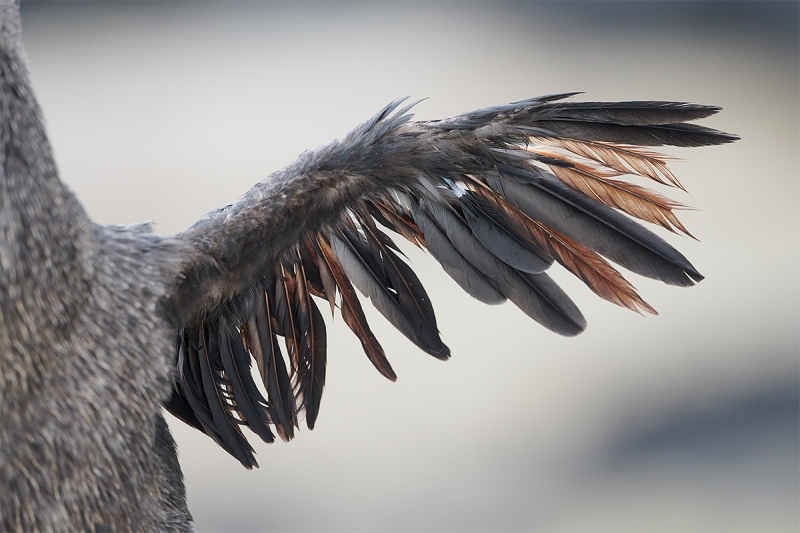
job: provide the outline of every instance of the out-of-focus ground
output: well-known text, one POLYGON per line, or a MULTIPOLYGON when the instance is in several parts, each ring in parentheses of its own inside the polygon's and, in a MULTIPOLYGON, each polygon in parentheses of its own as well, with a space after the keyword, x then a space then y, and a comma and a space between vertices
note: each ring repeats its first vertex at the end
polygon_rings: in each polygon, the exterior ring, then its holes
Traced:
POLYGON ((438 310, 440 329, 455 356, 444 364, 421 353, 373 312, 371 321, 400 377, 395 385, 378 376, 338 317, 330 327, 328 384, 316 430, 302 431, 292 444, 256 445, 261 469, 249 473, 205 436, 172 420, 199 531, 311 530, 431 531, 506 530, 551 531, 798 531, 800 458, 798 415, 798 149, 798 2, 553 3, 37 3, 23 4, 24 42, 62 175, 98 222, 120 224, 152 219, 161 233, 178 232, 207 211, 233 200, 259 179, 293 160, 302 151, 341 135, 397 96, 430 97, 417 108, 418 118, 435 118, 546 93, 581 90, 585 100, 670 99, 721 105, 725 111, 703 123, 742 135, 732 146, 667 151, 686 160, 673 167, 693 196, 677 193, 676 198, 698 208, 683 217, 698 240, 670 237, 708 278, 696 287, 684 290, 629 276, 662 316, 645 318, 603 302, 567 275, 558 276, 588 316, 589 329, 578 338, 562 339, 536 325, 510 305, 488 308, 463 295, 429 256, 409 253, 438 310))

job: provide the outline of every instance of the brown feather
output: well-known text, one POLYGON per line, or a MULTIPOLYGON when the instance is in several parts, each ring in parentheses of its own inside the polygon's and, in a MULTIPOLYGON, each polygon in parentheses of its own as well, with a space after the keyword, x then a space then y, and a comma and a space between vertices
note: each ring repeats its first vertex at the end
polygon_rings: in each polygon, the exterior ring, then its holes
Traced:
MULTIPOLYGON (((302 266, 307 289, 309 293, 321 299, 328 300, 326 289, 328 286, 322 279, 322 274, 319 267, 318 255, 311 244, 308 239, 304 238, 296 248, 299 259, 295 261, 302 266)), ((335 284, 331 281, 332 286, 335 295, 335 284)))
POLYGON ((374 201, 372 204, 381 216, 391 225, 391 229, 397 232, 417 247, 422 248, 426 246, 424 235, 417 226, 413 219, 408 214, 399 212, 394 207, 394 202, 374 201))
POLYGON ((686 207, 681 204, 643 187, 607 177, 608 173, 601 168, 574 163, 572 167, 566 167, 555 165, 549 165, 550 169, 560 180, 570 187, 604 204, 621 210, 632 216, 657 225, 676 233, 680 232, 688 236, 693 237, 672 210, 686 207))
POLYGON ((667 162, 676 160, 663 154, 635 146, 597 141, 586 141, 556 137, 530 137, 531 141, 538 144, 562 148, 575 154, 602 164, 623 174, 633 174, 649 178, 663 184, 685 189, 678 179, 667 166, 667 162))
POLYGON ((321 234, 316 240, 323 260, 336 283, 341 299, 341 311, 343 319, 348 326, 359 339, 367 356, 380 373, 392 381, 396 381, 396 375, 387 359, 381 346, 370 329, 354 288, 339 264, 329 244, 321 234))
POLYGON ((309 292, 314 295, 329 302, 332 317, 335 317, 335 312, 337 289, 336 283, 326 263, 314 242, 308 239, 303 239, 303 246, 299 247, 300 255, 300 262, 303 267, 303 269, 309 292))

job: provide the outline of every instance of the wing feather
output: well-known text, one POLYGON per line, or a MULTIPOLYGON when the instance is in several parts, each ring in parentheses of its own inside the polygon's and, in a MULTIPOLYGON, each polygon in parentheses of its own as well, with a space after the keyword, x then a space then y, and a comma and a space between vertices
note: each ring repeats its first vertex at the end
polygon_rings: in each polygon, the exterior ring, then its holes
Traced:
POLYGON ((265 408, 267 402, 258 390, 253 381, 250 371, 250 356, 244 349, 240 339, 235 337, 231 339, 231 335, 223 317, 221 316, 218 327, 219 350, 223 370, 230 381, 231 392, 237 408, 242 418, 253 431, 266 442, 274 442, 274 436, 269 428, 270 420, 265 408))
POLYGON ((306 413, 306 422, 309 429, 313 429, 318 413, 325 381, 326 369, 327 335, 323 318, 311 296, 306 275, 306 268, 302 262, 297 264, 296 281, 296 312, 298 328, 303 334, 303 346, 302 355, 297 362, 297 383, 298 395, 302 400, 300 406, 304 408, 306 413))
POLYGON ((486 203, 493 206, 495 211, 503 214, 508 220, 510 225, 516 225, 526 230, 523 234, 537 243, 568 270, 579 278, 593 291, 603 299, 635 311, 642 310, 652 314, 657 314, 655 310, 641 298, 630 283, 616 270, 612 267, 597 253, 539 222, 528 217, 523 213, 515 209, 500 198, 477 187, 474 192, 477 201, 486 203))
POLYGON ((471 296, 486 304, 498 304, 506 301, 506 297, 500 292, 498 284, 473 266, 453 244, 440 226, 422 210, 417 210, 414 215, 415 220, 424 234, 428 249, 432 256, 437 259, 447 273, 471 296))
POLYGON ((234 418, 230 400, 228 396, 230 388, 224 381, 219 370, 212 360, 218 353, 215 335, 206 336, 206 330, 201 330, 199 335, 198 358, 203 389, 211 415, 214 428, 221 438, 219 442, 248 469, 257 466, 252 449, 239 427, 238 421, 234 418))
POLYGON ((422 209, 434 219, 447 235, 453 245, 474 268, 496 283, 501 294, 511 301, 527 315, 550 330, 566 336, 576 335, 585 329, 586 321, 577 307, 561 289, 545 274, 528 274, 513 268, 495 256, 477 240, 464 220, 450 208, 439 204, 425 205, 422 209))
POLYGON ((363 311, 355 285, 396 328, 425 352, 444 360, 450 353, 440 337, 432 304, 419 279, 385 229, 428 251, 466 292, 484 303, 496 304, 508 300, 545 327, 563 335, 577 335, 587 324, 578 307, 545 271, 557 262, 582 280, 603 299, 640 312, 656 312, 609 261, 634 272, 675 285, 691 286, 703 276, 672 246, 631 218, 689 235, 674 212, 684 206, 655 191, 625 180, 625 175, 642 176, 657 185, 684 188, 668 167, 669 157, 643 148, 662 145, 698 146, 728 143, 737 137, 687 122, 716 114, 718 107, 668 102, 570 102, 573 93, 545 96, 480 110, 439 121, 413 122, 406 99, 396 100, 341 139, 300 155, 299 160, 259 183, 236 202, 206 216, 179 236, 192 251, 170 304, 182 329, 177 343, 175 387, 165 406, 186 422, 205 432, 249 468, 257 464, 240 426, 247 425, 264 440, 291 439, 303 411, 309 428, 316 424, 325 383, 327 339, 324 321, 314 298, 327 302, 333 314, 337 308, 376 369, 391 381, 397 378, 363 311), (250 372, 253 358, 266 394, 262 395, 250 372))
POLYGON ((358 337, 367 356, 379 372, 392 381, 396 380, 396 375, 385 356, 383 349, 369 327, 354 288, 347 277, 328 243, 324 238, 320 237, 317 242, 326 265, 335 281, 342 298, 341 310, 343 319, 353 332, 358 337))

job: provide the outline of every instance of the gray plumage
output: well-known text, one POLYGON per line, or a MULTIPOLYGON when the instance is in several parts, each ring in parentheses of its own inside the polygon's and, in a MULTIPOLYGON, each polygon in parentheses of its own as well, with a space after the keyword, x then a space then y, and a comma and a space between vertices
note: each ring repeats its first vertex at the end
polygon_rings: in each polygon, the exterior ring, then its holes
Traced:
POLYGON ((21 50, 18 6, 9 0, 0 3, 0 348, 0 530, 93 530, 184 531, 193 528, 174 443, 161 413, 161 405, 209 436, 249 468, 257 464, 242 427, 247 426, 266 442, 292 437, 302 411, 313 429, 325 383, 326 333, 317 298, 338 308, 378 371, 391 380, 396 375, 367 323, 353 285, 368 296, 390 322, 427 353, 444 360, 450 355, 438 332, 432 303, 385 229, 426 247, 468 293, 489 304, 509 300, 542 325, 564 335, 575 335, 586 327, 582 313, 545 272, 556 261, 580 277, 601 297, 633 309, 652 310, 602 256, 644 275, 678 285, 690 285, 703 278, 684 256, 627 215, 670 227, 674 205, 614 178, 634 173, 671 185, 662 157, 633 145, 701 146, 730 142, 737 137, 684 122, 717 113, 715 107, 670 102, 574 103, 557 94, 486 109, 441 121, 412 122, 411 107, 396 101, 340 140, 303 154, 296 162, 257 184, 235 203, 209 214, 175 237, 154 236, 148 225, 114 227, 93 225, 76 197, 60 182, 21 50), (254 371, 264 386, 266 398, 255 384, 254 371))

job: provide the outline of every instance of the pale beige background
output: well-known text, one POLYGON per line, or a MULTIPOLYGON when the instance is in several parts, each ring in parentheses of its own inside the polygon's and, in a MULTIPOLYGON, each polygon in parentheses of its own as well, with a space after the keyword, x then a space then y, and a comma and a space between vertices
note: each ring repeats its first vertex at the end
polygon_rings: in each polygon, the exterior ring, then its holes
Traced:
POLYGON ((445 364, 423 355, 377 316, 371 320, 400 378, 395 385, 382 379, 338 318, 331 327, 328 384, 316 430, 301 432, 293 444, 257 445, 261 470, 247 472, 209 439, 177 422, 173 424, 188 485, 189 501, 200 531, 266 530, 797 531, 798 525, 798 3, 683 3, 345 4, 323 3, 24 4, 24 41, 62 175, 100 223, 130 223, 150 218, 164 234, 179 231, 208 210, 232 201, 256 181, 293 160, 299 152, 341 135, 397 96, 431 97, 416 110, 420 118, 435 118, 546 93, 583 90, 585 99, 673 99, 722 105, 726 111, 704 123, 742 135, 739 144, 669 152, 687 160, 673 167, 693 195, 676 196, 699 209, 684 218, 701 242, 671 237, 708 279, 693 289, 672 288, 630 276, 662 316, 644 318, 601 301, 567 276, 559 276, 587 315, 590 329, 577 339, 561 339, 533 323, 512 306, 485 307, 464 296, 431 259, 417 252, 411 257, 437 308, 442 333, 455 356, 445 364))

